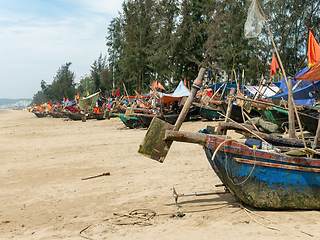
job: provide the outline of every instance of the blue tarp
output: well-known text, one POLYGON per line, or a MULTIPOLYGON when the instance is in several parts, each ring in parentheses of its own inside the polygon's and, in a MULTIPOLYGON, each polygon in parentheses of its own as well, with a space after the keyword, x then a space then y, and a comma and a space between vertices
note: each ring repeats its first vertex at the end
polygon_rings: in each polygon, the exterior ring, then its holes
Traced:
MULTIPOLYGON (((309 92, 312 92, 316 90, 310 81, 302 81, 302 84, 299 84, 299 85, 293 92, 294 103, 300 104, 313 105, 312 99, 314 101, 314 97, 309 97, 309 92)), ((272 96, 270 96, 270 98, 277 99, 283 99, 287 101, 288 99, 288 89, 285 80, 283 76, 280 87, 284 92, 284 93, 272 96)), ((307 67, 306 67, 296 74, 292 80, 292 87, 296 86, 294 85, 300 80, 294 79, 297 77, 303 74, 309 70, 311 68, 307 67)), ((315 85, 318 90, 320 87, 320 81, 316 81, 315 85)))

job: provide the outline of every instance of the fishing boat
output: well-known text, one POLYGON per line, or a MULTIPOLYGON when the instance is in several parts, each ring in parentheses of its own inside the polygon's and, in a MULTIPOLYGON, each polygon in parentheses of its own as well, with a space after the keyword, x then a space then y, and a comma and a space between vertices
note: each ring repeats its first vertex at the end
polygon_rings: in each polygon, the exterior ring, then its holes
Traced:
POLYGON ((158 116, 153 115, 149 114, 137 114, 137 117, 140 122, 146 127, 149 127, 153 118, 155 117, 160 119, 171 124, 175 124, 176 121, 179 115, 177 114, 168 115, 158 116))
MULTIPOLYGON (((253 109, 249 112, 244 108, 238 105, 234 104, 233 103, 230 115, 230 118, 235 121, 239 123, 243 123, 244 121, 248 119, 243 113, 244 111, 250 118, 259 117, 261 116, 259 112, 253 109)), ((224 115, 227 115, 228 104, 225 102, 221 102, 223 103, 219 106, 221 110, 224 115)))
POLYGON ((92 115, 92 117, 98 120, 103 120, 108 118, 109 116, 110 110, 104 110, 104 111, 97 113, 93 112, 92 115))
POLYGON ((47 116, 49 115, 45 112, 35 111, 32 112, 39 118, 42 118, 47 116))
POLYGON ((51 112, 49 113, 51 117, 52 116, 54 118, 61 118, 68 117, 62 112, 51 112))
POLYGON ((220 119, 222 115, 218 113, 222 113, 222 112, 220 108, 213 108, 209 106, 206 106, 202 104, 198 104, 194 103, 193 102, 193 106, 194 104, 201 117, 211 121, 216 119, 220 119))
POLYGON ((217 136, 206 133, 206 141, 204 149, 211 166, 218 176, 233 196, 240 201, 246 204, 257 208, 273 210, 276 209, 320 209, 320 182, 319 178, 320 168, 320 160, 306 157, 297 157, 288 155, 272 150, 264 150, 252 148, 231 139, 227 139, 222 136, 217 136))
POLYGON ((137 117, 129 116, 131 117, 126 117, 125 114, 119 114, 118 116, 123 123, 128 127, 132 129, 134 128, 143 127, 145 126, 139 121, 137 117))
MULTIPOLYGON (((193 143, 202 145, 206 154, 208 160, 212 168, 220 179, 227 192, 229 192, 238 200, 243 203, 256 208, 270 210, 299 209, 320 209, 320 153, 313 149, 307 148, 295 148, 274 146, 269 143, 252 139, 251 144, 247 144, 241 143, 224 135, 214 135, 212 130, 208 128, 198 133, 181 132, 179 129, 183 121, 183 116, 188 110, 188 104, 186 103, 177 122, 174 126, 159 119, 154 118, 142 143, 139 148, 138 152, 152 159, 163 162, 170 148, 173 141, 193 143)), ((202 77, 199 74, 192 87, 193 88, 187 102, 191 102, 196 90, 202 85, 196 81, 202 77)))

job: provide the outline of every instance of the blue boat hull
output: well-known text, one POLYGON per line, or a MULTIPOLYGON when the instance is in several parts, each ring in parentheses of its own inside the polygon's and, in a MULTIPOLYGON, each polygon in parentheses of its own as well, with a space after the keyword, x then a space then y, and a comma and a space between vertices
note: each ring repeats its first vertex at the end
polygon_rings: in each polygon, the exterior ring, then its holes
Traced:
POLYGON ((208 159, 213 169, 234 197, 245 204, 258 208, 271 210, 278 209, 320 209, 320 160, 300 157, 292 157, 282 154, 253 149, 241 144, 233 142, 227 142, 218 149, 213 161, 211 160, 215 150, 225 139, 212 135, 207 135, 207 143, 204 149, 208 159))

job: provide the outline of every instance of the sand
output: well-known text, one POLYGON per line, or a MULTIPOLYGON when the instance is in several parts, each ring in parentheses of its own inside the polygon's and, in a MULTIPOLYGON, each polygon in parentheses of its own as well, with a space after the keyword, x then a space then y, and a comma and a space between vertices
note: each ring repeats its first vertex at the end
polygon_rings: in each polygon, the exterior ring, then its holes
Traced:
MULTIPOLYGON (((0 141, 1 145, 0 164, 1 179, 0 186, 1 197, 0 214, 0 239, 291 239, 320 239, 320 215, 318 211, 263 211, 251 208, 247 211, 229 194, 219 195, 180 197, 176 206, 172 193, 173 186, 180 193, 190 193, 217 189, 215 185, 221 183, 209 164, 201 146, 194 144, 174 142, 164 163, 159 163, 136 153, 146 133, 146 129, 127 129, 118 118, 100 121, 91 119, 86 122, 49 118, 37 118, 34 114, 24 111, 5 110, 0 112, 0 141), (81 178, 102 174, 110 171, 110 175, 85 180, 81 178), (129 215, 129 213, 140 208, 145 215, 129 215), (156 217, 147 219, 155 211, 156 217), (178 217, 178 212, 186 214, 182 217, 178 217)), ((184 122, 181 130, 195 132, 218 122, 184 122)), ((236 133, 230 132, 234 138, 240 138, 236 133)))

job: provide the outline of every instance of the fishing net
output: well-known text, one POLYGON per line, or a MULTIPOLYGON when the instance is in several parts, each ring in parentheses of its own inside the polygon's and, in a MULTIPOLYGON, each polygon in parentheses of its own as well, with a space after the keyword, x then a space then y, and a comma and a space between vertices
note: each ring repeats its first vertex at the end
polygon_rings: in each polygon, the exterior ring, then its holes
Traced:
POLYGON ((247 19, 245 24, 244 33, 246 38, 252 38, 259 37, 257 36, 261 33, 264 22, 264 19, 259 10, 257 5, 256 0, 253 0, 249 8, 248 13, 247 19))

